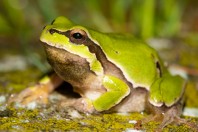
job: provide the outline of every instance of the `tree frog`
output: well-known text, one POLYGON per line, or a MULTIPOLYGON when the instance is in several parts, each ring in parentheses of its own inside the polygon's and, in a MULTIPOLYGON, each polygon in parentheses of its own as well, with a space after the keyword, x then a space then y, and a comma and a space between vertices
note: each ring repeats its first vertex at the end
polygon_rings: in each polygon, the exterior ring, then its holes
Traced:
POLYGON ((62 103, 62 106, 70 106, 82 112, 94 113, 107 111, 122 112, 139 112, 147 110, 151 110, 155 115, 150 119, 154 121, 156 116, 163 116, 161 127, 163 127, 179 118, 182 110, 182 100, 186 82, 187 81, 178 75, 173 76, 168 71, 163 64, 156 51, 148 45, 141 41, 136 39, 132 36, 119 34, 99 32, 73 23, 65 17, 61 16, 54 20, 51 24, 44 27, 40 39, 43 43, 44 48, 46 52, 47 58, 55 73, 48 77, 41 79, 38 85, 29 88, 19 93, 15 100, 16 101, 26 103, 35 100, 39 100, 47 104, 47 98, 50 93, 62 83, 65 81, 69 83, 73 86, 74 91, 80 94, 80 98, 70 101, 66 101, 62 103))

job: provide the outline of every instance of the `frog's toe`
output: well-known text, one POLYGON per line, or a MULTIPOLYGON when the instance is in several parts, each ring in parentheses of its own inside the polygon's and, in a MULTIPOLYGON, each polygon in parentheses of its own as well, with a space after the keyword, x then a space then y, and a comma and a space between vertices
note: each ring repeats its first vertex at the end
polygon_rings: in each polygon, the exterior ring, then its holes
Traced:
MULTIPOLYGON (((143 125, 153 121, 158 122, 160 121, 161 123, 163 119, 163 115, 161 114, 156 114, 154 115, 150 115, 140 120, 138 120, 134 127, 134 128, 139 130, 142 129, 143 129, 142 126, 143 125)), ((159 130, 162 129, 164 129, 162 128, 166 126, 163 125, 158 128, 159 130)))
POLYGON ((48 102, 48 97, 49 93, 45 90, 45 85, 42 85, 40 84, 35 86, 27 88, 26 89, 22 91, 18 94, 11 95, 8 101, 8 104, 17 103, 19 103, 26 106, 29 103, 34 101, 40 104, 47 104, 48 102))
POLYGON ((184 124, 182 125, 185 125, 194 131, 198 131, 198 125, 197 124, 185 119, 183 119, 178 116, 172 116, 172 117, 169 115, 164 115, 164 117, 163 121, 158 127, 156 130, 160 131, 163 130, 164 127, 170 124, 180 125, 184 124))
POLYGON ((62 100, 59 104, 59 109, 70 107, 71 107, 77 110, 78 111, 82 112, 83 113, 94 113, 95 111, 95 109, 92 103, 89 99, 85 98, 79 98, 77 99, 72 99, 62 100))
POLYGON ((140 122, 142 122, 135 125, 138 129, 143 124, 145 124, 152 121, 159 122, 160 122, 160 125, 154 130, 158 132, 159 132, 163 130, 164 126, 165 128, 166 126, 171 124, 180 125, 184 124, 185 125, 191 129, 197 131, 198 131, 198 125, 189 121, 185 119, 180 118, 180 109, 177 108, 177 106, 174 106, 170 108, 170 109, 163 113, 164 112, 155 113, 155 115, 149 115, 149 116, 145 118, 140 121, 140 122))
POLYGON ((180 110, 179 105, 176 105, 172 107, 164 113, 163 112, 163 117, 162 122, 158 127, 159 130, 164 128, 166 126, 170 124, 181 125, 183 124, 194 130, 198 131, 198 125, 188 120, 184 119, 180 117, 181 113, 181 108, 180 110))

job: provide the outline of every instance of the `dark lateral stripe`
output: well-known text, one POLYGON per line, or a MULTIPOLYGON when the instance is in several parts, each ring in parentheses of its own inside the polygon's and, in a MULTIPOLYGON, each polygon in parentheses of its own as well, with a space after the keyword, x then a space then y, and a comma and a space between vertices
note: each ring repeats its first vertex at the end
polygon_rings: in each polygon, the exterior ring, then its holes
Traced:
POLYGON ((69 37, 69 32, 71 31, 62 32, 55 29, 51 29, 49 30, 50 34, 58 33, 59 34, 66 35, 64 36, 69 37))
POLYGON ((131 82, 128 81, 119 67, 118 67, 114 64, 108 60, 106 56, 99 45, 95 44, 93 41, 88 38, 87 39, 86 43, 83 44, 89 47, 88 48, 90 52, 95 54, 97 59, 98 59, 102 66, 104 70, 104 73, 107 73, 109 70, 109 74, 110 73, 115 70, 117 71, 116 73, 118 74, 114 75, 123 80, 125 80, 126 84, 127 83, 131 88, 132 86, 131 82))

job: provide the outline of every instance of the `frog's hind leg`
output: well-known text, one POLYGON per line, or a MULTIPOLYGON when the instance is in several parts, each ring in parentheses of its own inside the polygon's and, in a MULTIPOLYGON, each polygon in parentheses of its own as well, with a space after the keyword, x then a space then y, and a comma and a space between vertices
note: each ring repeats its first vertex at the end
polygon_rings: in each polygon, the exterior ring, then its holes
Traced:
POLYGON ((27 88, 20 92, 20 93, 9 96, 11 97, 8 100, 8 105, 14 103, 19 103, 25 106, 29 104, 28 103, 35 101, 41 104, 47 104, 48 102, 48 98, 49 94, 63 82, 64 81, 55 74, 55 73, 50 76, 46 76, 41 79, 38 84, 35 85, 27 88))

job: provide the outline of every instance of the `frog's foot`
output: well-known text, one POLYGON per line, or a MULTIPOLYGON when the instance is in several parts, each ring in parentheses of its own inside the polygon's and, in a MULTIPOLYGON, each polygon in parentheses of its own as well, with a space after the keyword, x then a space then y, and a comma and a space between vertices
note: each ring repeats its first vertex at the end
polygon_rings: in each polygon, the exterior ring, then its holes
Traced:
MULTIPOLYGON (((143 125, 150 122, 154 121, 158 121, 156 122, 161 121, 162 123, 163 115, 161 114, 156 114, 154 115, 150 115, 147 117, 137 121, 137 122, 134 127, 135 129, 139 130, 143 129, 142 126, 143 125)), ((163 129, 162 127, 161 129, 163 129)))
POLYGON ((163 115, 162 122, 158 127, 157 130, 161 131, 164 127, 172 123, 178 125, 184 124, 193 130, 198 131, 198 125, 189 121, 189 120, 183 119, 179 116, 181 115, 180 109, 181 111, 180 107, 179 110, 177 105, 172 107, 163 114, 161 115, 163 115))
POLYGON ((8 104, 16 103, 20 103, 21 105, 25 105, 25 106, 29 104, 27 103, 33 102, 35 101, 36 103, 43 104, 47 104, 48 102, 49 91, 47 87, 48 87, 48 85, 42 84, 37 84, 37 85, 27 88, 19 93, 20 94, 15 94, 11 95, 8 101, 8 104))
POLYGON ((159 113, 159 111, 154 115, 150 115, 137 123, 135 126, 135 128, 140 129, 140 126, 143 124, 145 124, 152 121, 161 122, 160 124, 155 131, 160 132, 164 129, 163 128, 170 124, 174 124, 179 125, 184 124, 188 126, 190 128, 196 131, 198 131, 198 125, 189 121, 185 119, 180 118, 180 109, 178 109, 178 106, 173 106, 166 111, 167 112, 161 113, 163 112, 159 113))
POLYGON ((71 99, 63 100, 60 102, 59 109, 70 107, 74 108, 75 109, 80 112, 85 113, 92 113, 96 112, 91 100, 90 100, 86 98, 79 98, 77 99, 71 99))

